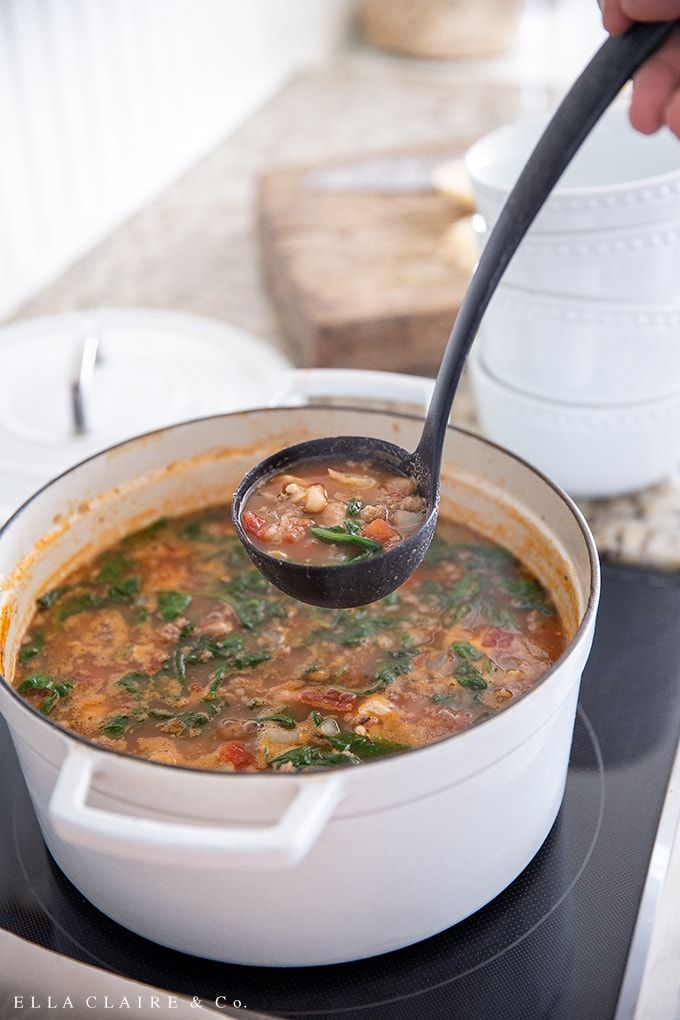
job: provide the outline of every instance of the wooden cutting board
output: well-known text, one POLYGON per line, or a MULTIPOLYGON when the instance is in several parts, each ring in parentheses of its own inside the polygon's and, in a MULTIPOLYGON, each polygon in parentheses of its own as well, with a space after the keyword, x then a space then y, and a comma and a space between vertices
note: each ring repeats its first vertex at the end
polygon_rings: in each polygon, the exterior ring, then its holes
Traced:
MULTIPOLYGON (((441 252, 442 236, 460 213, 449 199, 434 191, 418 193, 331 191, 310 187, 309 174, 319 166, 268 171, 260 180, 258 221, 262 261, 266 282, 276 307, 291 356, 301 366, 338 366, 433 374, 437 368, 451 326, 468 283, 469 274, 448 262, 441 252)), ((461 143, 394 155, 428 155, 441 150, 443 160, 468 146, 461 143)), ((350 163, 350 158, 323 166, 350 163)))

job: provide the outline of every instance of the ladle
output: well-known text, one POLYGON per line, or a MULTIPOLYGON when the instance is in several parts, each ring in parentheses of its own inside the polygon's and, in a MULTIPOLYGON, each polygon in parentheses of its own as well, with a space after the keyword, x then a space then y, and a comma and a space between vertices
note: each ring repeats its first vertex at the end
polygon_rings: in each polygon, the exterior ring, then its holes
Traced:
POLYGON ((441 457, 452 403, 468 353, 489 302, 511 258, 552 189, 591 130, 627 80, 680 23, 680 19, 674 22, 636 23, 624 35, 607 39, 568 92, 544 131, 509 196, 488 239, 452 329, 436 381, 419 445, 412 453, 380 438, 346 436, 316 439, 285 448, 262 461, 244 477, 232 500, 232 517, 236 532, 256 566, 276 587, 299 600, 324 607, 352 607, 376 601, 400 586, 422 562, 435 532, 439 502, 441 457), (336 460, 350 459, 376 461, 414 479, 427 505, 424 523, 415 533, 390 550, 359 562, 328 566, 312 566, 275 558, 254 545, 240 523, 241 510, 252 488, 273 473, 286 472, 301 461, 320 458, 336 460))

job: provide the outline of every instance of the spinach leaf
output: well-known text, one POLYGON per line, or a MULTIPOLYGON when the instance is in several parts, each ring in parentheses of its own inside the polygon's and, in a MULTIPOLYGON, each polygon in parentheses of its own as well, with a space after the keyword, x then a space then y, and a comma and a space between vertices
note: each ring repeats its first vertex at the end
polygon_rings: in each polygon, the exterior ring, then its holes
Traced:
POLYGON ((64 594, 70 590, 70 586, 61 586, 52 589, 38 598, 37 602, 40 607, 46 609, 51 607, 64 594))
POLYGON ((43 650, 45 641, 43 629, 38 629, 33 634, 22 646, 19 652, 18 657, 20 663, 24 664, 39 654, 43 650))
POLYGON ((533 579, 523 578, 514 579, 508 578, 501 578, 499 583, 503 590, 510 594, 513 607, 528 610, 537 610, 544 615, 549 616, 555 615, 553 608, 547 604, 547 595, 541 585, 533 579))
POLYGON ((376 682, 367 689, 357 690, 350 688, 340 688, 354 694, 358 697, 367 696, 381 691, 400 676, 410 672, 412 668, 412 660, 418 653, 418 649, 407 640, 401 649, 390 651, 387 655, 387 659, 378 671, 376 677, 376 682))
POLYGON ((283 712, 274 713, 256 718, 256 722, 261 723, 270 721, 276 723, 286 729, 294 729, 298 723, 296 721, 289 713, 283 712))
MULTIPOLYGON (((216 701, 206 707, 205 710, 199 711, 194 710, 180 713, 173 713, 162 710, 150 710, 149 715, 153 718, 163 721, 164 723, 177 722, 181 724, 183 730, 188 730, 201 729, 208 725, 214 718, 223 706, 221 702, 216 701)), ((169 727, 160 726, 159 729, 163 730, 169 727)))
POLYGON ((188 648, 185 658, 187 664, 192 665, 207 662, 214 658, 228 658, 231 652, 243 647, 242 639, 235 635, 230 635, 225 638, 212 637, 204 634, 200 636, 196 642, 188 648))
POLYGON ((483 561, 496 565, 507 565, 517 563, 515 556, 509 551, 501 546, 490 543, 465 543, 459 545, 458 549, 465 554, 476 557, 483 561))
POLYGON ((16 689, 21 696, 33 691, 46 691, 48 696, 39 706, 41 712, 48 716, 60 698, 65 698, 69 691, 73 691, 73 685, 70 680, 57 680, 45 673, 33 673, 22 681, 16 689))
POLYGON ((123 540, 123 544, 128 545, 133 544, 140 540, 147 539, 156 535, 170 523, 169 518, 165 517, 160 517, 145 527, 127 536, 123 540))
POLYGON ((222 669, 217 669, 207 691, 202 700, 207 701, 211 701, 216 700, 217 695, 225 676, 225 671, 222 669))
POLYGON ((461 641, 451 643, 450 649, 455 656, 464 661, 472 661, 481 663, 482 667, 491 671, 495 669, 494 664, 488 656, 469 642, 461 641))
POLYGON ((211 720, 215 713, 211 713, 196 711, 178 714, 174 717, 187 729, 204 728, 211 720))
POLYGON ((308 666, 304 669, 302 675, 305 676, 312 674, 318 671, 322 668, 322 664, 318 662, 314 662, 308 666))
POLYGON ((491 603, 487 603, 484 607, 484 613, 489 624, 495 627, 506 630, 515 631, 519 631, 520 628, 516 617, 508 607, 491 603))
POLYGON ((479 670, 471 663, 467 661, 462 661, 456 668, 453 675, 460 686, 466 688, 474 690, 483 690, 487 688, 488 684, 479 670))
POLYGON ((468 642, 461 641, 451 643, 451 650, 460 658, 474 661, 479 660, 482 656, 482 654, 475 646, 468 642))
POLYGON ((173 659, 174 670, 176 679, 183 685, 186 681, 186 663, 184 654, 182 649, 177 649, 174 654, 173 659))
MULTIPOLYGON (((73 595, 60 605, 56 612, 56 622, 63 622, 70 617, 86 611, 102 608, 112 603, 127 602, 132 602, 140 591, 140 580, 137 576, 116 583, 110 586, 105 595, 88 591, 82 591, 73 595)), ((60 590, 56 589, 42 597, 41 605, 48 608, 69 589, 65 588, 60 590), (59 593, 54 596, 54 591, 59 593)))
POLYGON ((427 597, 436 600, 440 607, 445 610, 455 608, 468 603, 481 592, 481 582, 473 576, 467 575, 451 588, 429 579, 424 581, 421 586, 422 593, 427 597))
POLYGON ((108 598, 113 602, 132 602, 140 590, 140 581, 139 576, 120 581, 108 588, 108 598))
POLYGON ((360 763, 360 759, 350 753, 329 752, 319 747, 309 744, 296 747, 271 759, 270 766, 280 766, 289 762, 297 768, 356 765, 360 763))
POLYGON ((382 628, 394 626, 398 621, 393 618, 374 615, 366 608, 360 608, 355 610, 341 610, 333 615, 328 628, 321 629, 315 632, 316 637, 347 646, 358 645, 367 638, 371 637, 382 628))
POLYGON ((487 574, 505 570, 515 566, 517 562, 512 553, 497 545, 482 543, 461 543, 455 547, 456 551, 456 561, 463 565, 467 571, 473 571, 487 574))
POLYGON ((239 599, 226 595, 225 599, 234 609, 241 625, 248 630, 255 630, 267 617, 267 603, 263 600, 252 597, 239 599))
POLYGON ((316 727, 320 726, 323 720, 321 713, 316 710, 314 710, 310 713, 310 717, 313 723, 316 727))
POLYGON ((192 601, 192 595, 172 590, 170 590, 156 592, 156 597, 157 603, 156 608, 158 613, 162 619, 168 622, 172 622, 179 617, 192 601))
POLYGON ((218 546, 216 543, 216 549, 205 557, 206 560, 219 559, 228 570, 239 567, 243 568, 249 562, 248 555, 238 539, 233 535, 223 536, 218 546))
POLYGON ((222 638, 218 638, 207 635, 201 635, 197 642, 189 648, 186 654, 186 664, 195 664, 215 659, 224 661, 229 669, 234 670, 249 668, 270 660, 272 656, 267 652, 262 650, 248 651, 240 635, 232 634, 222 638))
POLYGON ((363 501, 353 496, 349 501, 347 505, 347 510, 348 514, 352 517, 358 516, 365 505, 363 501))
POLYGON ((341 568, 347 565, 348 562, 351 562, 353 565, 366 560, 373 559, 378 553, 374 550, 367 550, 351 557, 350 561, 339 561, 326 565, 335 568, 341 568))
POLYGON ((258 595, 272 595, 275 591, 272 585, 255 570, 251 569, 238 572, 233 579, 221 583, 214 597, 232 606, 242 626, 246 629, 253 630, 268 619, 277 618, 286 618, 288 614, 287 608, 279 598, 262 598, 258 595))
POLYGON ((17 689, 20 694, 23 694, 33 690, 51 690, 53 685, 53 679, 45 673, 35 672, 21 682, 17 689))
MULTIPOLYGON (((215 670, 213 677, 209 684, 207 693, 204 695, 202 700, 207 702, 216 701, 225 676, 225 670, 221 668, 215 670)), ((223 701, 221 704, 222 708, 226 708, 227 702, 223 701)))
POLYGON ((130 730, 134 725, 141 723, 150 718, 167 723, 177 720, 184 730, 200 729, 207 725, 215 716, 222 706, 220 702, 216 702, 204 711, 190 711, 182 713, 175 713, 161 709, 138 710, 131 713, 117 715, 110 718, 103 724, 102 731, 111 737, 120 737, 130 730))
POLYGON ((362 525, 360 521, 350 519, 344 520, 344 526, 345 530, 348 534, 356 536, 360 535, 362 525))
POLYGON ((17 688, 19 693, 23 694, 33 691, 43 691, 48 693, 48 697, 40 703, 39 708, 43 714, 49 714, 58 700, 65 697, 74 686, 71 681, 57 680, 44 673, 35 672, 28 677, 17 688))
POLYGON ((40 711, 44 714, 49 715, 57 701, 65 697, 74 686, 70 681, 54 682, 52 691, 44 701, 39 705, 40 711))
POLYGON ((471 611, 473 601, 480 593, 482 589, 482 584, 480 580, 471 575, 466 575, 452 588, 430 579, 425 580, 421 586, 421 592, 426 599, 434 600, 437 604, 439 609, 443 611, 445 622, 449 625, 460 623, 471 611))
POLYGON ((233 534, 221 533, 212 533, 206 530, 206 524, 224 523, 224 516, 219 517, 212 517, 206 520, 193 520, 187 523, 181 534, 190 541, 214 547, 212 552, 208 554, 207 559, 221 558, 224 552, 234 567, 248 558, 240 542, 233 534))
POLYGON ((263 622, 269 619, 285 619, 288 614, 287 609, 279 603, 255 598, 239 599, 231 599, 227 598, 237 614, 240 623, 245 629, 254 630, 263 622))
POLYGON ((454 693, 437 692, 431 696, 431 701, 436 704, 447 706, 458 705, 459 703, 458 695, 454 693))
POLYGON ((401 649, 389 652, 387 661, 377 673, 377 679, 382 687, 389 685, 399 676, 410 672, 412 668, 412 660, 418 653, 417 648, 408 641, 401 649))
POLYGON ((342 525, 332 526, 327 528, 314 526, 309 529, 309 533, 320 540, 329 543, 347 543, 355 545, 374 554, 382 552, 382 547, 380 543, 359 534, 348 533, 342 525))
POLYGON ((116 584, 122 580, 124 574, 133 568, 134 564, 123 556, 117 555, 110 555, 103 562, 97 577, 97 581, 110 584, 116 584))
POLYGON ((116 738, 122 736, 134 725, 140 722, 143 722, 146 717, 146 713, 136 712, 135 713, 121 714, 111 717, 102 724, 101 731, 107 735, 116 738))
POLYGON ((150 679, 156 681, 167 678, 171 678, 177 680, 181 686, 185 684, 187 675, 186 670, 187 663, 191 661, 182 648, 177 648, 173 653, 157 671, 151 675, 150 679))
POLYGON ((117 684, 124 688, 127 692, 133 695, 141 695, 150 679, 147 674, 137 671, 133 671, 126 674, 117 681, 117 684))
POLYGON ((229 661, 229 665, 232 669, 239 670, 254 667, 270 660, 272 655, 264 651, 255 651, 251 652, 245 651, 232 657, 229 661))
POLYGON ((96 594, 88 592, 84 592, 73 596, 60 606, 57 611, 56 618, 58 622, 62 622, 74 615, 93 609, 101 608, 106 605, 107 601, 106 597, 96 594))
POLYGON ((362 761, 366 761, 400 751, 410 750, 408 746, 384 738, 359 735, 351 731, 339 733, 336 737, 326 737, 327 741, 336 749, 342 751, 348 750, 362 761))
POLYGON ((239 571, 230 581, 224 582, 225 589, 238 598, 249 595, 253 593, 270 593, 274 591, 273 587, 267 579, 260 574, 255 568, 239 571))
POLYGON ((450 543, 436 534, 429 548, 424 561, 426 565, 434 566, 444 562, 456 562, 463 566, 469 571, 489 572, 508 568, 517 562, 514 556, 502 547, 488 543, 450 543))
POLYGON ((183 530, 183 535, 191 541, 200 542, 205 542, 211 544, 215 543, 216 539, 212 536, 206 533, 203 529, 203 522, 200 520, 192 520, 187 524, 183 530))

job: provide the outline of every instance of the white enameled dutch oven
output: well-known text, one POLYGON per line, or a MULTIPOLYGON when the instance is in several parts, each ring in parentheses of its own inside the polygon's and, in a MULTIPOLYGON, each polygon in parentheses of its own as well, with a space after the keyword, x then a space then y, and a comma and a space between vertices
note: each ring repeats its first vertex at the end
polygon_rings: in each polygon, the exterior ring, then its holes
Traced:
MULTIPOLYGON (((366 957, 408 945, 455 924, 490 901, 521 872, 540 847, 555 820, 563 795, 580 679, 593 636, 599 586, 597 555, 585 522, 569 498, 524 463, 478 437, 451 428, 444 455, 442 512, 455 514, 517 553, 553 593, 572 639, 566 652, 527 697, 469 731, 422 749, 352 769, 312 774, 211 773, 146 761, 106 750, 64 731, 26 704, 3 679, 0 683, 0 708, 8 723, 46 843, 61 869, 92 903, 122 925, 165 946, 204 957, 255 965, 318 965, 366 957)), ((179 425, 125 443, 80 464, 45 487, 11 518, 0 534, 0 667, 7 678, 38 593, 98 550, 162 514, 184 513, 226 498, 252 464, 284 445, 316 436, 352 434, 384 437, 412 449, 421 431, 419 418, 389 412, 310 405, 241 412, 179 425)), ((352 393, 423 402, 429 393, 429 381, 361 372, 352 393)), ((337 390, 351 373, 298 373, 293 389, 337 390)))

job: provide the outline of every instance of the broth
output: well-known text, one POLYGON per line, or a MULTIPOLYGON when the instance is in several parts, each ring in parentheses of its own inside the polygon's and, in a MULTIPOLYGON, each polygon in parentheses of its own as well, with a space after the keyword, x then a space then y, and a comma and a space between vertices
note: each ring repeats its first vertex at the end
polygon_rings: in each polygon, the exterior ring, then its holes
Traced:
POLYGON ((173 519, 162 519, 116 544, 42 596, 18 654, 13 684, 26 700, 60 725, 106 747, 156 761, 213 770, 294 770, 351 765, 430 744, 483 721, 530 690, 566 647, 565 633, 550 596, 514 556, 461 524, 442 520, 424 563, 400 589, 379 602, 354 610, 325 610, 294 601, 270 585, 252 565, 229 523, 229 507, 221 506, 173 519))

